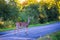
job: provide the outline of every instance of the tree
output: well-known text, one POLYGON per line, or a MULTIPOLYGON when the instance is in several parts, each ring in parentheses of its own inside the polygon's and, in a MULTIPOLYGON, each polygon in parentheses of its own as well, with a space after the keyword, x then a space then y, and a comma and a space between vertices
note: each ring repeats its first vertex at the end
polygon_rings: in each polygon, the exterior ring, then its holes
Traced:
POLYGON ((58 18, 60 21, 60 0, 56 0, 56 5, 59 13, 58 14, 58 18))
POLYGON ((31 21, 32 25, 34 23, 38 23, 38 18, 40 13, 38 9, 39 5, 37 4, 32 4, 30 5, 26 7, 25 6, 21 12, 20 10, 20 15, 21 19, 25 20, 26 22, 27 20, 27 19, 29 16, 34 19, 32 20, 31 21))
POLYGON ((4 21, 9 20, 15 20, 18 16, 19 10, 17 6, 16 5, 15 1, 14 0, 10 0, 8 4, 7 4, 4 0, 0 2, 1 5, 0 6, 1 9, 0 10, 1 14, 0 12, 1 15, 0 16, 1 18, 2 16, 4 21))
POLYGON ((5 11, 6 10, 4 10, 6 6, 6 2, 4 0, 0 0, 0 17, 3 17, 5 14, 4 15, 5 11))
POLYGON ((55 0, 47 0, 43 1, 40 1, 40 8, 39 6, 40 14, 40 22, 42 18, 44 21, 42 22, 47 21, 48 22, 53 21, 57 21, 58 19, 58 10, 56 5, 55 0), (44 17, 41 17, 42 16, 44 17))

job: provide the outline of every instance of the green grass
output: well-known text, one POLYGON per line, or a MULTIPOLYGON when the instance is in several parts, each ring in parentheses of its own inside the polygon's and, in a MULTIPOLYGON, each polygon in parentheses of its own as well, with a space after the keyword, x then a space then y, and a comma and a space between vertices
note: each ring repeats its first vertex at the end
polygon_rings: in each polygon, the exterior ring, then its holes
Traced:
POLYGON ((46 25, 48 24, 32 24, 34 25, 29 25, 29 27, 34 27, 39 26, 46 25))
POLYGON ((39 26, 43 26, 54 23, 57 21, 50 21, 52 22, 48 22, 43 24, 34 24, 28 26, 30 27, 34 27, 39 26))
MULTIPOLYGON (((14 30, 15 28, 16 27, 12 27, 10 28, 6 28, 0 29, 0 32, 5 31, 14 30)), ((29 28, 32 27, 40 26, 44 25, 48 25, 46 24, 36 24, 32 25, 29 25, 29 28)))
POLYGON ((6 28, 0 29, 0 32, 12 30, 16 29, 13 27, 11 28, 6 28))
POLYGON ((59 31, 57 32, 56 32, 50 35, 50 36, 52 40, 60 40, 60 31, 59 31))
MULTIPOLYGON (((37 24, 29 25, 29 29, 31 27, 42 26, 43 26, 54 23, 55 22, 48 22, 44 24, 37 24)), ((10 28, 6 28, 0 29, 0 32, 5 31, 14 30, 15 28, 16 27, 12 27, 10 28)))
POLYGON ((47 40, 45 39, 49 40, 48 39, 49 36, 50 40, 60 40, 60 31, 56 31, 58 32, 55 32, 51 34, 38 38, 38 40, 47 40))
MULTIPOLYGON (((16 27, 12 27, 10 28, 6 28, 0 29, 0 32, 5 31, 14 30, 15 28, 16 27)), ((47 25, 45 24, 32 24, 34 25, 29 25, 29 29, 31 27, 41 26, 42 25, 47 25)))

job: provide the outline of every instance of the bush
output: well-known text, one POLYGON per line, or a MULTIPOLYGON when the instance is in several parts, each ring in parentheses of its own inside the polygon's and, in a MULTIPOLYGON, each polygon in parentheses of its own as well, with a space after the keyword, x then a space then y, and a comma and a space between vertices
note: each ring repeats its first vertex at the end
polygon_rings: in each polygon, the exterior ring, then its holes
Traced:
POLYGON ((10 28, 15 26, 13 21, 3 21, 5 22, 0 22, 0 26, 1 30, 3 28, 10 28))

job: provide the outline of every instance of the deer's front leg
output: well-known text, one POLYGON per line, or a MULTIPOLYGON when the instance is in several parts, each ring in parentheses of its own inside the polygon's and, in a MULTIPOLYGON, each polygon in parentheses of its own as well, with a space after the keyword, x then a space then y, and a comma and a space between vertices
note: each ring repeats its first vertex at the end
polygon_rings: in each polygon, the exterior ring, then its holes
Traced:
POLYGON ((28 26, 25 26, 25 33, 28 34, 28 26))

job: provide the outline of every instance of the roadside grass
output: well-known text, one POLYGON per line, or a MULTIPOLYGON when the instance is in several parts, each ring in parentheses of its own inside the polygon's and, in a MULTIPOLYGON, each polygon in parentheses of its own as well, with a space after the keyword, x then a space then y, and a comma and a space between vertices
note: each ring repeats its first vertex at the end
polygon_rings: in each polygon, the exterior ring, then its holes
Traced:
MULTIPOLYGON (((0 32, 12 30, 16 29, 14 28, 16 27, 12 27, 10 28, 5 28, 1 29, 0 27, 0 32)), ((46 24, 32 24, 34 25, 29 25, 29 28, 39 26, 48 25, 46 24)))
POLYGON ((59 31, 57 32, 56 32, 50 35, 50 36, 52 40, 60 40, 60 31, 59 31))
POLYGON ((38 40, 50 40, 48 39, 53 40, 60 40, 60 31, 56 31, 58 32, 55 32, 51 34, 38 38, 38 40))
MULTIPOLYGON (((42 24, 35 24, 29 25, 29 29, 31 27, 41 26, 44 26, 50 24, 55 23, 55 21, 53 22, 49 22, 42 24)), ((0 27, 0 32, 12 30, 16 29, 14 28, 16 27, 12 27, 10 28, 5 28, 1 29, 0 27)))
POLYGON ((30 27, 34 27, 39 26, 43 26, 51 24, 56 23, 56 21, 50 21, 52 22, 47 22, 43 24, 34 24, 28 26, 30 27))
POLYGON ((10 28, 6 28, 0 29, 0 32, 9 31, 10 30, 14 30, 16 28, 14 27, 10 28))

